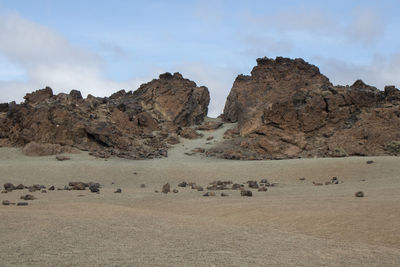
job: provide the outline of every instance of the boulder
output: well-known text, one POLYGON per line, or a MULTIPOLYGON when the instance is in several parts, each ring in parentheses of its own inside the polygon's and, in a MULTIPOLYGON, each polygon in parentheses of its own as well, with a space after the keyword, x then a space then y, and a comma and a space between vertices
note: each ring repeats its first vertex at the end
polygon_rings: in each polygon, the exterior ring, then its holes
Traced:
POLYGON ((12 191, 16 189, 16 187, 11 183, 6 183, 3 185, 4 189, 4 190, 8 191, 12 191))

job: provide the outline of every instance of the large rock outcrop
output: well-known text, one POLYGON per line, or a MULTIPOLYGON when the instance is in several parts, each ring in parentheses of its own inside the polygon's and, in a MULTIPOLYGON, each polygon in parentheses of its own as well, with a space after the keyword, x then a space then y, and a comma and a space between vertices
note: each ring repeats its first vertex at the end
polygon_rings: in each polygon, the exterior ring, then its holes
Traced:
POLYGON ((48 87, 34 92, 25 96, 25 101, 21 104, 12 103, 0 105, 0 144, 23 146, 29 143, 34 142, 41 144, 55 144, 67 147, 72 147, 93 152, 104 156, 111 155, 128 158, 137 159, 167 156, 167 148, 166 141, 170 134, 176 134, 183 127, 201 123, 207 114, 209 99, 209 93, 207 87, 197 87, 195 83, 182 77, 179 73, 172 74, 164 73, 159 78, 143 85, 133 93, 122 90, 106 98, 94 97, 90 95, 84 99, 79 91, 73 90, 68 94, 61 93, 54 96, 52 89, 48 87))
POLYGON ((358 80, 351 86, 334 86, 330 83, 328 78, 321 74, 317 67, 309 64, 301 59, 291 59, 278 57, 274 60, 266 58, 257 59, 257 65, 253 69, 250 76, 239 75, 236 79, 226 102, 223 117, 225 121, 238 123, 238 129, 231 131, 226 136, 230 139, 218 148, 208 151, 209 155, 216 155, 227 158, 242 159, 269 159, 358 155, 383 155, 400 153, 391 149, 400 138, 400 91, 393 86, 387 86, 383 92, 358 80))

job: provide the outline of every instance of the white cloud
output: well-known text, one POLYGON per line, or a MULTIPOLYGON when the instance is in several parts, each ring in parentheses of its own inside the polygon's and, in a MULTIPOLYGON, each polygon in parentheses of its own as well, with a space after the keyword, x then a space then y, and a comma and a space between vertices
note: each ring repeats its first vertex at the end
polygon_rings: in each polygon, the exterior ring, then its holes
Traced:
POLYGON ((362 79, 366 83, 376 87, 382 90, 385 85, 395 85, 398 89, 400 85, 400 54, 395 54, 390 56, 376 55, 369 64, 359 65, 346 62, 341 60, 330 58, 320 58, 316 57, 314 60, 320 64, 321 72, 327 76, 335 84, 350 85, 358 79, 362 79))
POLYGON ((212 65, 199 62, 188 62, 177 66, 177 70, 185 77, 195 81, 198 86, 206 85, 210 92, 210 96, 211 100, 210 102, 208 116, 213 117, 217 117, 222 113, 225 102, 228 95, 238 72, 238 70, 233 67, 219 66, 212 65))
POLYGON ((315 9, 293 8, 282 11, 276 14, 256 15, 252 13, 247 13, 245 17, 246 23, 261 28, 261 32, 271 30, 276 30, 281 34, 293 32, 307 33, 316 37, 319 36, 329 37, 337 40, 338 38, 349 42, 360 43, 366 45, 373 45, 383 34, 385 29, 382 16, 377 9, 362 7, 358 7, 353 9, 350 16, 346 16, 342 14, 334 16, 331 12, 321 9, 315 9))
POLYGON ((106 96, 122 88, 130 90, 138 88, 140 84, 145 81, 142 79, 134 79, 124 82, 116 82, 104 79, 105 73, 103 59, 96 54, 73 45, 60 35, 43 26, 28 20, 16 14, 0 15, 0 54, 4 57, 11 63, 18 65, 25 73, 25 81, 0 81, 0 102, 6 102, 14 100, 22 101, 22 96, 31 91, 47 86, 51 86, 56 93, 61 91, 66 92, 72 89, 80 89, 83 95, 92 94, 98 96, 106 96))

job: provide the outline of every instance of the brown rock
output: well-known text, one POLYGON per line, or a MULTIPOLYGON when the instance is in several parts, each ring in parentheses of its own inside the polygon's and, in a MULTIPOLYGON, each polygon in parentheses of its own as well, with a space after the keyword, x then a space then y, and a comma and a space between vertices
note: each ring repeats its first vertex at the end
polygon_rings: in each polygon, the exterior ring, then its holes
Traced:
POLYGON ((6 183, 3 185, 4 189, 4 190, 8 191, 12 191, 16 189, 14 185, 11 183, 6 183))
POLYGON ((203 135, 197 132, 196 131, 195 129, 191 128, 187 128, 189 127, 185 128, 180 132, 181 137, 188 139, 196 139, 202 137, 203 135))
POLYGON ((30 204, 27 202, 19 202, 18 201, 17 206, 27 206, 30 204))
POLYGON ((51 191, 55 190, 55 187, 54 186, 51 186, 47 189, 51 191))
POLYGON ((56 158, 59 162, 60 161, 70 160, 70 157, 62 155, 57 155, 56 158))
POLYGON ((172 193, 173 192, 174 193, 178 193, 179 191, 177 189, 173 189, 172 193))
POLYGON ((61 153, 70 153, 75 151, 77 151, 72 148, 68 146, 62 146, 58 144, 40 143, 38 143, 34 141, 32 141, 24 146, 23 151, 24 154, 28 156, 42 156, 53 155, 61 153))
POLYGON ((186 187, 187 186, 187 182, 183 181, 184 182, 179 183, 178 186, 179 187, 186 187))
POLYGON ((89 186, 89 184, 82 182, 70 182, 69 185, 72 189, 73 190, 85 190, 87 186, 88 188, 89 186))
POLYGON ((222 127, 223 123, 218 121, 208 121, 197 127, 196 126, 196 130, 200 130, 204 131, 215 130, 221 127, 222 127))
POLYGON ((163 185, 161 192, 166 194, 170 192, 170 185, 171 184, 167 183, 163 185))
POLYGON ((259 192, 263 192, 268 191, 267 187, 263 186, 258 189, 259 192))
POLYGON ((207 193, 204 194, 202 195, 207 197, 210 196, 216 196, 216 193, 214 192, 205 192, 207 193))
POLYGON ((198 148, 193 149, 192 152, 195 153, 204 153, 205 151, 205 149, 203 148, 198 147, 198 148))
POLYGON ((231 159, 276 159, 306 157, 340 157, 356 155, 400 155, 400 116, 396 116, 400 105, 400 91, 393 87, 387 87, 384 92, 366 84, 359 80, 351 86, 333 86, 327 78, 321 74, 316 66, 311 65, 300 59, 291 59, 279 57, 275 59, 262 58, 257 60, 257 66, 252 69, 251 76, 239 75, 235 81, 224 108, 223 120, 230 122, 238 122, 238 130, 241 135, 235 135, 232 131, 225 134, 226 141, 220 148, 224 153, 215 153, 216 156, 231 159))
POLYGON ((14 188, 17 190, 20 190, 25 189, 25 186, 22 184, 20 184, 14 188))
POLYGON ((3 200, 2 203, 2 205, 6 205, 6 206, 10 205, 10 201, 8 200, 3 200))

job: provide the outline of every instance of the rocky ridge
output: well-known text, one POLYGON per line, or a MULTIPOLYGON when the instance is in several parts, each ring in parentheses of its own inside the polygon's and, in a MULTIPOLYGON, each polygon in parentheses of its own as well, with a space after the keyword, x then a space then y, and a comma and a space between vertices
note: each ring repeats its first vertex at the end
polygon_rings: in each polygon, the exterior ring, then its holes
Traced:
POLYGON ((52 89, 48 87, 26 95, 24 103, 18 104, 14 102, 0 105, 0 146, 24 146, 28 154, 48 155, 79 150, 90 151, 93 155, 101 157, 115 156, 132 159, 143 159, 167 156, 167 140, 172 137, 177 140, 177 135, 185 127, 201 123, 208 112, 209 94, 207 87, 198 87, 194 82, 184 78, 178 73, 163 73, 159 78, 142 85, 135 92, 122 90, 108 97, 103 98, 90 96, 84 99, 79 91, 73 90, 68 94, 62 93, 54 95, 52 89))
POLYGON ((276 59, 262 58, 257 59, 257 65, 253 69, 250 76, 240 75, 236 78, 232 89, 227 99, 222 117, 227 122, 238 122, 238 127, 225 134, 226 141, 218 147, 207 151, 208 155, 232 159, 277 159, 307 157, 335 157, 356 155, 360 156, 385 155, 398 155, 400 150, 400 91, 393 86, 386 86, 383 92, 359 80, 350 86, 334 86, 326 76, 322 75, 317 67, 308 63, 301 59, 293 59, 278 57, 276 59))

